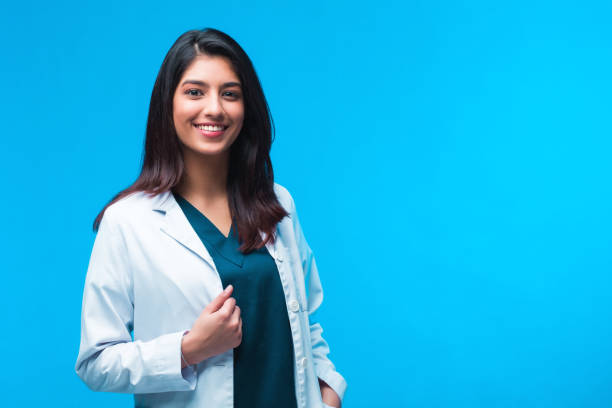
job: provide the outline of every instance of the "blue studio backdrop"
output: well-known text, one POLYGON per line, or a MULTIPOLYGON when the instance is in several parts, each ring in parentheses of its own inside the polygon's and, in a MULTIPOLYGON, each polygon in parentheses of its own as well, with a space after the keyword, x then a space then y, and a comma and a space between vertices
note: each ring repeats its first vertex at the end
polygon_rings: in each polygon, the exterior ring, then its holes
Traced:
POLYGON ((325 294, 320 316, 334 363, 349 383, 343 407, 486 407, 612 407, 611 186, 612 34, 610 2, 581 1, 471 1, 281 2, 223 1, 53 2, 35 1, 7 2, 0 6, 2 157, 0 161, 2 230, 0 262, 4 284, 0 285, 3 360, 1 405, 8 407, 131 407, 133 396, 91 392, 73 371, 79 344, 82 289, 94 235, 91 227, 95 215, 112 196, 132 182, 138 174, 150 94, 163 57, 176 38, 187 29, 214 27, 233 35, 252 58, 268 98, 277 131, 272 153, 276 181, 286 186, 294 196, 306 236, 316 256, 325 294))

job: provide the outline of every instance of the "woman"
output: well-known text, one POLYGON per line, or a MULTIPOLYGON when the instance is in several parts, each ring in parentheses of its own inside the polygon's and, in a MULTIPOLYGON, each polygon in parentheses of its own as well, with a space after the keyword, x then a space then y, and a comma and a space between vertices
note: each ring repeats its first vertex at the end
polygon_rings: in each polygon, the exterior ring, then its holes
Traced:
POLYGON ((92 390, 135 393, 136 407, 339 407, 347 384, 328 358, 329 349, 319 324, 310 320, 323 299, 315 260, 301 230, 292 196, 285 188, 275 183, 269 154, 272 140, 272 124, 264 94, 249 57, 231 37, 215 29, 189 31, 179 37, 164 59, 152 92, 141 175, 132 185, 117 195, 101 212, 93 223, 98 232, 92 251, 84 289, 81 342, 75 371, 92 390))

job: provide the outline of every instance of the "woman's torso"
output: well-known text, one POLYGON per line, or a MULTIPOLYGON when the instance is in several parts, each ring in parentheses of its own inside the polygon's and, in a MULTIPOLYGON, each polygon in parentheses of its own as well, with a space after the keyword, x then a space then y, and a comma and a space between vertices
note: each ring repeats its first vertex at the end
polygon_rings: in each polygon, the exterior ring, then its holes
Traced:
MULTIPOLYGON (((135 341, 146 342, 164 334, 189 329, 204 307, 222 291, 223 283, 210 254, 191 226, 170 192, 151 198, 143 193, 137 193, 108 209, 122 220, 122 234, 131 269, 131 294, 134 307, 133 316, 133 337, 135 341)), ((301 262, 291 220, 286 218, 278 224, 276 241, 265 246, 277 265, 291 331, 294 354, 294 382, 298 408, 320 407, 320 393, 312 358, 305 288, 301 262)), ((157 407, 206 407, 233 408, 234 386, 234 352, 230 350, 201 362, 196 368, 197 387, 192 391, 135 394, 136 406, 157 407)), ((289 205, 282 195, 284 189, 275 185, 281 202, 288 210, 289 205)))

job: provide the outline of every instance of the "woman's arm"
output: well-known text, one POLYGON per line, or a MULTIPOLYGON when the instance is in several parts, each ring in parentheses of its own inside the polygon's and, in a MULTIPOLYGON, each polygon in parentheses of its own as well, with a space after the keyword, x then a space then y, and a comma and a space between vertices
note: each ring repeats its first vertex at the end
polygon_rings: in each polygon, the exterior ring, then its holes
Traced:
POLYGON ((291 197, 291 209, 290 213, 296 237, 296 242, 300 253, 305 279, 305 283, 308 295, 307 300, 307 305, 310 322, 310 333, 314 363, 316 374, 320 382, 326 385, 321 387, 322 395, 326 404, 339 407, 347 386, 345 379, 336 370, 334 365, 328 357, 329 351, 329 347, 322 335, 323 330, 320 324, 315 321, 313 314, 321 305, 323 298, 323 292, 314 255, 305 238, 301 227, 293 199, 291 197))
POLYGON ((196 378, 192 366, 181 370, 180 348, 183 331, 163 335, 148 341, 132 341, 130 332, 133 328, 133 315, 134 311, 131 272, 124 237, 111 205, 106 211, 99 228, 93 247, 85 282, 82 308, 80 349, 75 368, 78 375, 93 390, 132 393, 143 393, 188 390, 194 390, 196 383, 196 378))

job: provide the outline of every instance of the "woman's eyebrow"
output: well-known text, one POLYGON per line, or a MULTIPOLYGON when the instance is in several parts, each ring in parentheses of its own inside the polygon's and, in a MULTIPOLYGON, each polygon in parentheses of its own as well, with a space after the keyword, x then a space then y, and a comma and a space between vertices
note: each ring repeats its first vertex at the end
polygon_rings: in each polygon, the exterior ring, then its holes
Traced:
MULTIPOLYGON (((192 84, 202 86, 209 86, 206 82, 198 80, 193 80, 187 79, 180 85, 182 86, 188 84, 192 84)), ((225 88, 229 87, 236 86, 240 87, 241 86, 239 82, 225 82, 221 87, 221 88, 225 88)))

